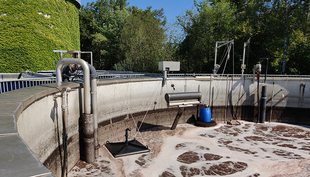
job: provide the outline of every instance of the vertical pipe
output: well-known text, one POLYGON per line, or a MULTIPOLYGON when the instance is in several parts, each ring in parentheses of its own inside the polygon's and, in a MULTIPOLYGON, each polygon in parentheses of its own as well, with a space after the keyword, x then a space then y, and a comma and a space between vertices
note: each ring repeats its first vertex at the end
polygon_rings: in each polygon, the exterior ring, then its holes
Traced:
POLYGON ((243 53, 242 66, 241 65, 242 72, 242 76, 243 78, 244 70, 244 66, 245 56, 246 46, 247 42, 245 42, 244 45, 243 53))
POLYGON ((209 105, 211 108, 211 93, 212 79, 212 75, 210 75, 210 81, 209 94, 209 105))
POLYGON ((88 64, 83 60, 81 59, 67 58, 63 58, 65 59, 61 59, 57 64, 56 69, 56 82, 58 87, 61 86, 62 80, 62 72, 61 74, 62 66, 65 64, 79 64, 83 67, 84 73, 84 78, 83 76, 84 82, 84 102, 85 102, 84 106, 84 110, 86 114, 90 114, 91 112, 91 106, 90 87, 90 73, 88 64))
POLYGON ((266 64, 265 77, 265 81, 264 82, 266 83, 267 72, 268 68, 268 57, 266 60, 266 64))
POLYGON ((271 109, 270 113, 269 124, 271 122, 272 114, 272 109, 273 105, 272 104, 273 104, 274 90, 274 81, 273 83, 273 87, 271 100, 271 109))
POLYGON ((84 154, 85 154, 85 158, 84 160, 88 163, 94 162, 95 160, 95 152, 94 135, 93 115, 91 114, 89 114, 83 113, 82 120, 83 139, 83 141, 82 139, 85 151, 84 154))
POLYGON ((227 120, 227 108, 228 94, 228 76, 227 74, 226 86, 226 90, 225 103, 225 116, 224 123, 228 122, 227 121, 226 118, 227 120))
POLYGON ((260 107, 259 92, 259 82, 260 76, 259 75, 259 71, 257 71, 257 101, 258 105, 257 103, 258 109, 257 124, 259 122, 260 114, 260 107))
POLYGON ((93 115, 94 123, 94 134, 95 152, 95 157, 96 159, 99 155, 99 148, 98 133, 98 116, 97 95, 97 80, 98 76, 95 68, 91 65, 89 65, 91 77, 91 110, 93 115))
POLYGON ((8 84, 9 86, 9 82, 5 82, 6 84, 6 92, 10 91, 7 89, 9 89, 8 84))
POLYGON ((253 67, 253 77, 252 82, 254 82, 255 78, 255 64, 253 67))
POLYGON ((261 106, 262 104, 261 108, 260 123, 264 123, 265 121, 266 110, 267 94, 266 95, 267 90, 267 86, 265 85, 263 85, 262 88, 262 95, 261 100, 262 98, 261 106))
POLYGON ((213 72, 214 76, 216 73, 215 69, 216 71, 216 67, 217 63, 216 64, 217 60, 217 50, 218 42, 216 42, 215 51, 215 57, 214 68, 213 72))
POLYGON ((62 104, 63 122, 63 145, 64 157, 64 161, 62 169, 62 176, 67 176, 68 170, 68 162, 67 158, 68 154, 67 149, 67 138, 68 138, 66 130, 67 126, 66 119, 68 116, 68 110, 67 112, 68 104, 67 105, 68 97, 68 92, 72 91, 71 90, 71 88, 67 87, 62 89, 62 104))
POLYGON ((164 77, 163 80, 162 85, 163 87, 166 83, 167 77, 167 70, 164 70, 163 73, 164 77))
POLYGON ((83 140, 84 147, 85 161, 88 163, 94 162, 95 158, 94 134, 94 127, 93 116, 91 113, 91 104, 90 83, 90 72, 88 63, 81 59, 68 58, 64 58, 59 61, 56 66, 56 82, 57 87, 60 87, 62 82, 62 75, 61 71, 64 64, 79 64, 83 67, 84 73, 84 78, 83 76, 84 82, 84 112, 82 118, 83 126, 82 124, 83 136, 83 140))
POLYGON ((93 67, 93 56, 92 52, 90 52, 91 56, 91 64, 93 67))

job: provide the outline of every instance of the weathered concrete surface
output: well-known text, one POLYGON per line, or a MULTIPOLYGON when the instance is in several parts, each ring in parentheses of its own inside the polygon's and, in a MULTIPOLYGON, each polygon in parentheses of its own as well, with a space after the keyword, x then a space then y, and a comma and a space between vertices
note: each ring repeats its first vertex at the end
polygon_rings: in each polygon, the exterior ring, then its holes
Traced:
POLYGON ((19 134, 44 165, 50 169, 56 176, 61 176, 62 170, 63 172, 65 166, 67 166, 68 171, 80 158, 80 149, 75 147, 79 147, 79 121, 81 110, 81 103, 80 94, 82 89, 79 88, 79 84, 65 83, 64 82, 63 87, 71 87, 72 89, 68 97, 68 109, 69 115, 66 119, 68 150, 68 160, 66 165, 65 165, 64 158, 63 144, 64 140, 63 129, 62 102, 61 93, 58 91, 62 88, 56 89, 56 88, 48 94, 40 98, 35 101, 25 109, 21 113, 17 120, 17 125, 19 134), (59 96, 56 99, 55 96, 59 96))
POLYGON ((17 134, 17 129, 14 116, 12 115, 0 115, 0 128, 1 126, 0 133, 2 135, 8 135, 17 134))
MULTIPOLYGON (((0 176, 54 176, 42 163, 42 158, 38 152, 37 149, 44 151, 45 155, 49 154, 49 147, 53 147, 51 142, 44 142, 45 138, 55 134, 55 129, 53 128, 54 132, 50 133, 46 127, 47 123, 44 118, 44 113, 47 112, 46 107, 48 105, 40 101, 60 91, 55 88, 54 84, 49 84, 29 88, 25 88, 5 93, 0 95, 0 140, 1 151, 0 160, 1 165, 0 176), (32 141, 40 142, 34 146, 33 146, 32 141), (42 123, 39 127, 37 123, 42 123), (32 122, 35 118, 37 121, 32 122), (31 114, 28 113, 30 110, 31 114)), ((76 83, 75 86, 79 86, 76 83)))
POLYGON ((33 176, 53 176, 51 172, 45 167, 43 165, 39 160, 32 152, 18 135, 13 135, 9 136, 0 136, 0 147, 1 151, 0 164, 0 176, 12 176, 16 177, 33 176))

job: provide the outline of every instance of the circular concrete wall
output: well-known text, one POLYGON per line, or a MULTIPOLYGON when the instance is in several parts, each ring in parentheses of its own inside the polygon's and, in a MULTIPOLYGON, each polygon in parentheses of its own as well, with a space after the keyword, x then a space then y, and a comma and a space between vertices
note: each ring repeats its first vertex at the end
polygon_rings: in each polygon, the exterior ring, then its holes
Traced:
MULTIPOLYGON (((178 107, 169 107, 164 97, 166 93, 189 92, 195 92, 199 91, 202 93, 201 104, 210 104, 212 112, 212 119, 216 121, 225 121, 229 120, 233 117, 244 120, 257 121, 257 83, 253 82, 251 78, 246 79, 234 78, 214 78, 211 83, 209 77, 190 77, 188 78, 169 78, 163 85, 162 78, 150 78, 107 80, 98 82, 97 94, 98 98, 98 137, 100 146, 113 139, 124 135, 126 128, 130 128, 134 131, 138 123, 144 122, 145 127, 152 126, 165 126, 170 127, 178 111, 178 107)), ((19 90, 20 94, 24 94, 28 93, 33 94, 22 101, 22 106, 19 106, 15 112, 18 134, 26 143, 42 163, 57 176, 61 176, 63 161, 63 119, 61 105, 60 88, 56 88, 55 84, 40 86, 19 90)), ((286 122, 304 124, 310 124, 309 117, 307 113, 310 107, 310 94, 307 87, 303 90, 300 85, 302 83, 309 85, 309 79, 291 78, 269 78, 267 84, 267 108, 266 121, 269 121, 271 99, 273 104, 273 111, 271 121, 286 122)), ((66 128, 68 136, 68 169, 70 170, 81 157, 80 144, 81 125, 80 118, 83 112, 83 90, 78 83, 63 83, 63 87, 69 87, 73 90, 69 93, 68 100, 68 117, 66 117, 66 128)), ((186 107, 179 123, 191 122, 197 118, 199 107, 195 106, 186 107)))

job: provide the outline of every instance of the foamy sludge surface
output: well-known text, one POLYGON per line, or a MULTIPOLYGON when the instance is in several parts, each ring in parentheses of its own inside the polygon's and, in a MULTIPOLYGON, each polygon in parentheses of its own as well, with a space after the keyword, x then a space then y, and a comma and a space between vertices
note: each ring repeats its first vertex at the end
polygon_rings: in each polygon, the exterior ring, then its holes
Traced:
MULTIPOLYGON (((201 176, 253 177, 278 176, 304 177, 310 176, 310 130, 301 126, 297 126, 279 123, 254 124, 256 123, 243 122, 241 125, 226 125, 222 124, 211 128, 196 127, 188 124, 178 125, 177 130, 170 130, 167 127, 150 129, 149 131, 141 132, 143 139, 139 135, 135 138, 142 143, 147 145, 151 151, 147 153, 115 158, 109 153, 105 147, 100 148, 100 156, 95 163, 87 164, 81 161, 72 169, 68 176, 136 176, 146 177, 201 176)), ((109 142, 124 141, 123 137, 109 142)))

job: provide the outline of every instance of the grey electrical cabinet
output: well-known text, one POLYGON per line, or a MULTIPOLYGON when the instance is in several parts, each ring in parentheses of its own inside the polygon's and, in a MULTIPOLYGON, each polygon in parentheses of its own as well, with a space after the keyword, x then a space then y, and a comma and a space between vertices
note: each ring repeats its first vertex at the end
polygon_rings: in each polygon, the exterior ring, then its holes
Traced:
POLYGON ((160 61, 158 66, 158 70, 161 71, 180 71, 180 62, 172 61, 160 61))

